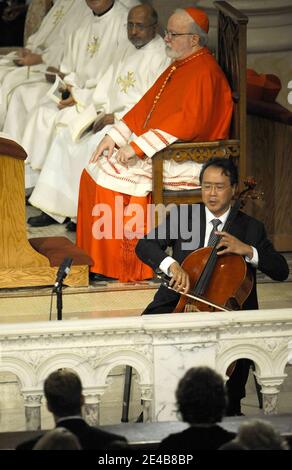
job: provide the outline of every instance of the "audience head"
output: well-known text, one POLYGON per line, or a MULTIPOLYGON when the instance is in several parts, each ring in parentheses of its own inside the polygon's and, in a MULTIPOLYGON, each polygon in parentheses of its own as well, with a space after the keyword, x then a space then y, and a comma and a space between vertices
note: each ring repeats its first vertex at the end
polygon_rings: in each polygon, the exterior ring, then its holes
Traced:
POLYGON ((228 450, 232 451, 239 450, 248 450, 247 448, 242 445, 237 441, 234 439, 222 445, 218 450, 228 450))
POLYGON ((129 11, 127 24, 128 38, 131 43, 138 49, 142 48, 144 46, 148 43, 155 37, 157 29, 158 17, 157 13, 153 7, 147 3, 143 5, 139 5, 134 7, 129 11))
POLYGON ((170 17, 167 24, 167 29, 165 32, 166 54, 170 57, 177 60, 181 60, 186 58, 199 50, 207 44, 209 24, 208 17, 204 11, 190 6, 189 8, 177 9, 175 11, 170 17))
POLYGON ((33 448, 33 450, 82 450, 80 443, 78 439, 75 435, 65 428, 61 427, 58 427, 48 432, 45 435, 41 437, 33 448))
POLYGON ((212 369, 208 367, 195 367, 188 370, 179 383, 176 392, 176 397, 178 409, 184 421, 190 424, 213 424, 221 421, 224 415, 227 404, 227 397, 224 382, 222 376, 212 369))
POLYGON ((288 450, 288 445, 285 439, 281 436, 279 432, 275 430, 271 423, 263 420, 257 419, 259 420, 254 419, 254 420, 243 422, 239 428, 237 436, 235 440, 237 442, 244 447, 249 450, 288 450))
POLYGON ((44 393, 46 398, 49 411, 53 413, 55 417, 59 418, 62 417, 76 415, 80 415, 82 406, 84 402, 84 398, 82 394, 82 385, 80 379, 76 373, 68 369, 64 368, 65 369, 59 369, 48 376, 44 383, 44 393))
POLYGON ((237 169, 233 161, 225 158, 212 158, 203 165, 200 175, 200 181, 202 188, 202 201, 213 214, 217 217, 219 217, 229 209, 231 201, 235 193, 238 180, 238 174, 237 169))
POLYGON ((106 11, 110 9, 111 7, 115 2, 115 0, 86 0, 86 2, 88 6, 93 12, 94 14, 99 16, 103 15, 106 11))

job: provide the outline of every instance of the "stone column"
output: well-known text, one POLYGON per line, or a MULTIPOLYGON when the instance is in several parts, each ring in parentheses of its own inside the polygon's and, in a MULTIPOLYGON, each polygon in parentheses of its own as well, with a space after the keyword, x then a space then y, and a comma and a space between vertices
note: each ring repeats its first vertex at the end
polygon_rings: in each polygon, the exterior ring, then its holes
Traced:
POLYGON ((143 406, 143 423, 152 422, 152 397, 153 393, 152 386, 146 385, 140 385, 141 391, 141 398, 143 406))
POLYGON ((98 426, 100 422, 100 404, 101 398, 105 390, 101 391, 86 391, 84 390, 85 403, 83 409, 83 415, 88 424, 92 426, 98 426))
POLYGON ((41 406, 42 394, 38 393, 24 392, 23 394, 24 400, 25 412, 26 430, 32 431, 41 429, 41 406))
POLYGON ((255 374, 257 378, 258 382, 261 386, 261 392, 263 395, 263 408, 264 414, 268 415, 277 414, 277 410, 278 396, 280 391, 280 387, 284 380, 286 375, 279 376, 275 377, 260 377, 255 374))

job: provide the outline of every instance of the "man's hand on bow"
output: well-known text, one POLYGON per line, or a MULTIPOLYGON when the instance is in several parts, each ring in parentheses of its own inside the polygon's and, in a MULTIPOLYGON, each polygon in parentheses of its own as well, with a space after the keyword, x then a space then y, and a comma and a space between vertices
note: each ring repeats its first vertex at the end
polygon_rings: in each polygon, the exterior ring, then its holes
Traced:
POLYGON ((181 267, 179 263, 175 262, 170 265, 169 270, 171 277, 171 279, 168 285, 178 292, 185 293, 189 292, 190 286, 190 282, 188 273, 181 267))

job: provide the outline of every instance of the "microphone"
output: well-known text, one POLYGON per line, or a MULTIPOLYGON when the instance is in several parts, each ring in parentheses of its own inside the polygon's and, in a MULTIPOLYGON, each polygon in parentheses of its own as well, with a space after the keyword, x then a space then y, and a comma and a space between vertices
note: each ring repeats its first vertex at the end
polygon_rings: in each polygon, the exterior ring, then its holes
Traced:
POLYGON ((56 280, 54 285, 54 289, 55 289, 60 286, 60 285, 69 273, 71 269, 71 267, 73 260, 72 258, 65 258, 59 268, 57 273, 56 280))

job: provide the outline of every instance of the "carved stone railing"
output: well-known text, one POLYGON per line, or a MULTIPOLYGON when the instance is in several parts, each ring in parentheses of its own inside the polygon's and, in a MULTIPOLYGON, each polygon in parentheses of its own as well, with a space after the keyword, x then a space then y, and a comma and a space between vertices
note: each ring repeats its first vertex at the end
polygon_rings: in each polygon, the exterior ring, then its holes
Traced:
POLYGON ((105 394, 109 385, 107 379, 112 369, 120 365, 129 365, 136 369, 144 407, 144 421, 168 421, 177 419, 174 394, 178 381, 189 367, 201 365, 209 365, 225 376, 228 366, 234 361, 240 358, 249 358, 255 362, 255 374, 262 389, 265 414, 276 414, 279 389, 285 378, 285 367, 292 355, 292 309, 280 309, 242 312, 154 315, 139 317, 131 317, 73 321, 2 325, 0 336, 0 371, 14 373, 18 378, 24 402, 27 429, 40 429, 41 417, 40 413, 44 379, 53 371, 62 367, 67 367, 77 371, 82 381, 86 400, 85 415, 90 423, 98 424, 101 397, 105 394))

